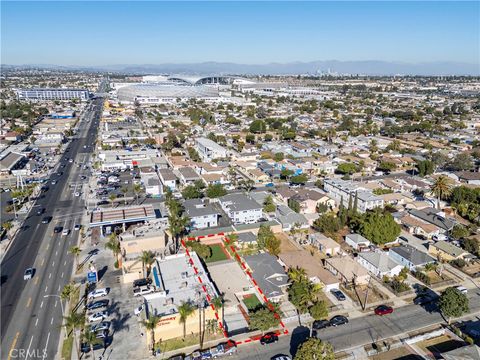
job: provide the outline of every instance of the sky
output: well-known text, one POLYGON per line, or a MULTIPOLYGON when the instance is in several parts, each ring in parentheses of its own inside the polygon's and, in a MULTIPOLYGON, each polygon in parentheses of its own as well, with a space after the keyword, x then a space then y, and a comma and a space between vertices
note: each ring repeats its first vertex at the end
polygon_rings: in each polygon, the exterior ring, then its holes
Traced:
POLYGON ((321 60, 338 60, 343 61, 376 60, 413 63, 449 61, 480 64, 480 2, 448 2, 444 1, 406 2, 381 1, 365 2, 166 2, 91 2, 2 1, 1 6, 1 64, 111 65, 130 64, 194 63, 209 61, 251 64, 302 62, 321 60))

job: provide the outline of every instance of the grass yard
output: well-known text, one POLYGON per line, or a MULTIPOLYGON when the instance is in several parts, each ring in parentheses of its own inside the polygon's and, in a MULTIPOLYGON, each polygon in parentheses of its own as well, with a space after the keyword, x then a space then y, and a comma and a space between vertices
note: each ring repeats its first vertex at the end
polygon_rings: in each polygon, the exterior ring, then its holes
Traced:
POLYGON ((212 244, 214 245, 209 245, 210 249, 211 247, 212 255, 204 260, 207 263, 211 263, 215 262, 229 259, 229 258, 226 253, 226 251, 221 244, 212 244))
MULTIPOLYGON (((187 334, 185 338, 180 337, 166 340, 161 342, 157 342, 155 345, 155 349, 160 349, 161 352, 167 352, 199 344, 199 333, 195 334, 187 334)), ((210 335, 205 332, 204 343, 210 341, 224 338, 222 334, 210 335)))
POLYGON ((251 294, 249 295, 245 295, 243 298, 243 302, 249 311, 252 311, 262 306, 262 304, 259 300, 257 296, 255 294, 251 294))

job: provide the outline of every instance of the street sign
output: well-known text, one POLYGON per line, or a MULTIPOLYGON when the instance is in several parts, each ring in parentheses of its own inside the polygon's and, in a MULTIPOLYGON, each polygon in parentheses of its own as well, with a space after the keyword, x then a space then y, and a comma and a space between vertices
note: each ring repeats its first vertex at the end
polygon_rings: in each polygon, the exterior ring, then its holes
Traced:
POLYGON ((87 281, 90 283, 96 283, 98 281, 97 276, 97 272, 95 271, 91 271, 93 272, 88 272, 87 275, 87 281))

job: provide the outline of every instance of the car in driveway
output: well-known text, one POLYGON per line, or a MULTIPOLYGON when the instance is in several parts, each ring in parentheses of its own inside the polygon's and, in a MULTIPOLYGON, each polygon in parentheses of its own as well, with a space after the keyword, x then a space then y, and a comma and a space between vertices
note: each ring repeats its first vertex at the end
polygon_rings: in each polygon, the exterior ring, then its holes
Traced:
POLYGON ((278 335, 272 332, 268 332, 270 333, 267 333, 260 338, 260 341, 261 345, 264 345, 278 342, 278 335))
POLYGON ((337 315, 330 319, 330 326, 334 326, 334 327, 346 324, 349 322, 347 317, 346 317, 342 315, 337 315))
POLYGON ((89 310, 93 310, 105 307, 107 307, 109 303, 109 300, 107 299, 102 299, 104 300, 100 300, 87 304, 86 309, 89 310))
POLYGON ((103 320, 108 317, 108 312, 106 311, 99 311, 101 312, 97 312, 89 316, 88 319, 89 322, 95 322, 103 320))
POLYGON ((34 269, 32 268, 27 268, 24 273, 24 280, 29 280, 33 278, 34 273, 34 269))
POLYGON ((133 282, 133 286, 136 287, 146 286, 151 284, 152 282, 153 281, 149 278, 140 278, 142 279, 138 279, 133 282))
POLYGON ((330 321, 328 320, 315 320, 313 323, 312 327, 314 330, 318 330, 323 329, 330 326, 330 321))
POLYGON ((100 297, 103 297, 108 295, 108 289, 106 288, 101 288, 94 290, 90 292, 89 292, 87 297, 88 299, 92 299, 100 297))
POLYGON ((425 305, 431 303, 435 301, 435 296, 429 294, 423 293, 421 294, 420 294, 414 298, 413 303, 416 305, 425 305))
POLYGON ((392 307, 385 305, 381 305, 377 307, 376 307, 374 311, 375 314, 378 315, 382 316, 383 315, 387 315, 393 313, 393 311, 394 311, 392 307))
POLYGON ((343 292, 338 289, 331 289, 330 291, 333 296, 339 301, 345 301, 346 299, 345 294, 344 296, 343 292))

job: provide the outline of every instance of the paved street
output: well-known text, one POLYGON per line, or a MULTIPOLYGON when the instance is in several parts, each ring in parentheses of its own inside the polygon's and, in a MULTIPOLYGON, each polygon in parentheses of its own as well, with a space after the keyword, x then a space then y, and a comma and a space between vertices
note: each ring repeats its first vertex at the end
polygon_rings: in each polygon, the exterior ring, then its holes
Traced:
POLYGON ((79 232, 73 230, 74 225, 80 222, 84 209, 83 197, 74 196, 74 190, 69 184, 78 183, 81 175, 86 175, 86 171, 78 167, 77 163, 85 163, 93 149, 92 143, 95 141, 103 102, 102 98, 92 100, 95 109, 86 112, 79 126, 79 132, 75 139, 68 146, 69 151, 62 156, 61 162, 66 164, 62 175, 52 174, 47 184, 50 188, 36 203, 30 215, 26 220, 23 227, 8 250, 1 264, 2 281, 1 290, 1 323, 2 345, 0 358, 5 359, 15 358, 26 359, 54 359, 58 348, 62 321, 62 315, 58 297, 46 295, 59 295, 63 286, 70 281, 74 257, 68 253, 69 248, 77 244, 79 232), (28 281, 23 280, 24 269, 31 267, 36 269, 33 279, 28 281), (69 235, 54 234, 53 229, 57 225, 70 230, 69 235), (53 216, 52 220, 48 225, 40 223, 43 216, 53 216), (42 216, 37 216, 35 210, 38 206, 47 209, 42 216), (73 158, 76 163, 69 163, 68 158, 73 158), (53 179, 57 180, 56 185, 51 184, 53 179))
MULTIPOLYGON (((387 338, 391 338, 409 332, 443 322, 444 320, 434 305, 426 308, 415 305, 408 305, 387 316, 378 316, 374 315, 353 319, 348 324, 333 328, 329 328, 319 331, 318 336, 323 340, 330 342, 334 347, 336 351, 347 351, 356 347, 378 341, 387 338)), ((280 337, 278 343, 270 345, 262 346, 258 343, 243 345, 239 348, 238 355, 238 359, 256 359, 260 360, 269 359, 278 354, 294 354, 299 344, 303 342, 309 335, 309 330, 305 327, 299 327, 294 329, 291 335, 280 337)), ((472 314, 480 313, 480 289, 469 290, 470 308, 472 314)))

